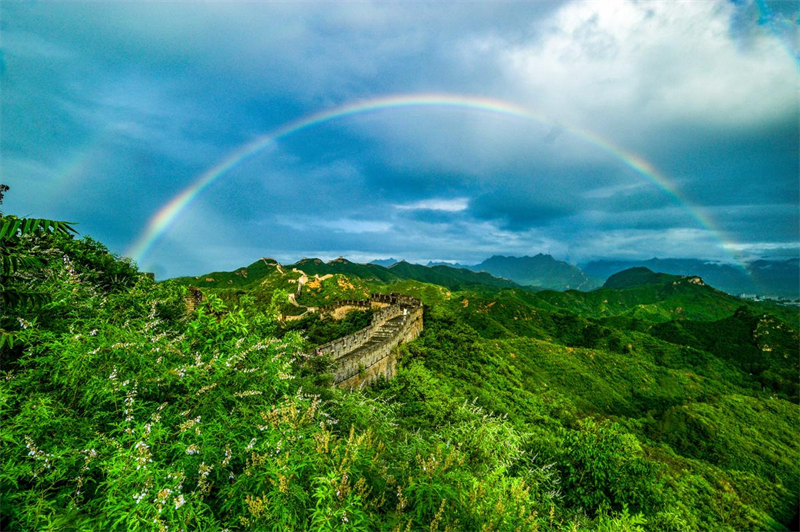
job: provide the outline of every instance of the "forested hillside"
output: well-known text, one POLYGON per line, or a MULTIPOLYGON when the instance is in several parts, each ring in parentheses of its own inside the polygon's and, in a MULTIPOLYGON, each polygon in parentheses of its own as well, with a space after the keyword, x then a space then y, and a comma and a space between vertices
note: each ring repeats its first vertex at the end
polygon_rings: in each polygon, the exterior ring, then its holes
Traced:
POLYGON ((656 271, 678 275, 698 275, 720 290, 733 294, 749 293, 765 296, 780 296, 793 299, 800 297, 800 262, 797 258, 782 260, 757 260, 741 265, 733 265, 697 259, 660 259, 655 258, 643 261, 612 261, 602 260, 580 265, 586 274, 600 278, 607 278, 618 272, 635 267, 644 267, 656 271))
POLYGON ((0 530, 582 530, 613 531, 674 530, 785 530, 797 519, 800 469, 797 312, 739 300, 715 290, 696 277, 662 276, 641 270, 623 272, 594 292, 534 292, 464 270, 430 268, 425 279, 412 265, 391 267, 308 261, 285 267, 266 259, 243 269, 157 283, 92 239, 77 239, 64 227, 35 228, 5 216, 2 316, 0 530), (339 322, 311 313, 299 320, 286 319, 301 308, 391 291, 412 295, 424 301, 424 329, 419 339, 403 347, 396 378, 352 393, 331 387, 331 360, 309 355, 315 346, 366 326, 370 314, 355 310, 339 322), (188 306, 189 284, 201 289, 188 306))

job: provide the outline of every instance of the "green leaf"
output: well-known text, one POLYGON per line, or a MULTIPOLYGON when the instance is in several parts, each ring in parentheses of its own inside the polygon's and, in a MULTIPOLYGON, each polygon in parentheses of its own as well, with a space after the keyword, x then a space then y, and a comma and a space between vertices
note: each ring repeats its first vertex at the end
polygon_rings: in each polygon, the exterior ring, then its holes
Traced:
POLYGON ((8 348, 12 348, 14 343, 15 334, 11 332, 0 329, 0 351, 8 344, 8 348))

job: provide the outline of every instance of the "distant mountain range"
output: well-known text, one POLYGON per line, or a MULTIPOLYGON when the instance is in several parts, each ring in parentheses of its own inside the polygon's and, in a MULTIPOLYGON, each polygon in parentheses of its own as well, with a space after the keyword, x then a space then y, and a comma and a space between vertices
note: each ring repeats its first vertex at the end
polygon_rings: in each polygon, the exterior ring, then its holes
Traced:
POLYGON ((389 258, 387 259, 376 259, 370 262, 369 264, 379 265, 380 266, 387 267, 387 268, 392 266, 397 263, 401 261, 400 260, 393 258, 389 258))
MULTIPOLYGON (((476 265, 440 262, 429 262, 427 266, 445 266, 486 272, 498 277, 509 279, 521 285, 541 289, 564 290, 572 289, 583 290, 592 290, 602 286, 604 281, 616 273, 633 268, 644 267, 656 272, 685 276, 700 276, 709 284, 722 291, 735 295, 746 294, 790 298, 800 298, 800 259, 776 260, 760 260, 752 262, 743 267, 698 259, 601 260, 593 261, 577 266, 558 260, 547 254, 538 254, 532 257, 516 257, 494 256, 476 265)), ((396 260, 388 259, 380 263, 390 265, 396 260)))
MULTIPOLYGON (((463 265, 458 263, 438 262, 428 262, 427 267, 437 267, 441 266, 458 269, 464 269, 476 272, 485 272, 497 277, 507 279, 524 286, 540 289, 565 290, 571 289, 584 290, 590 290, 601 287, 604 279, 588 277, 579 267, 554 259, 550 254, 538 254, 534 256, 515 257, 495 255, 477 265, 463 265)), ((375 264, 390 267, 398 262, 395 258, 372 261, 370 264, 375 264)))
MULTIPOLYGON (((284 267, 288 269, 296 268, 310 275, 342 274, 388 282, 400 280, 413 280, 441 285, 453 289, 471 285, 480 285, 496 287, 525 287, 530 290, 572 290, 589 291, 602 287, 606 280, 625 270, 645 268, 653 272, 682 276, 700 276, 708 284, 724 292, 735 295, 746 294, 791 298, 800 298, 800 259, 778 261, 758 260, 743 267, 695 259, 652 259, 641 261, 592 261, 580 267, 558 260, 547 254, 523 257, 493 256, 477 265, 463 265, 456 263, 430 262, 426 265, 415 264, 393 258, 375 260, 368 264, 355 263, 343 258, 326 262, 316 258, 304 259, 284 267)), ((226 286, 248 284, 263 274, 264 261, 277 264, 272 259, 265 259, 234 273, 217 272, 198 277, 202 285, 226 286)))
POLYGON ((602 286, 603 280, 589 277, 578 267, 555 259, 549 254, 538 254, 534 256, 515 257, 507 256, 493 256, 479 264, 467 267, 474 271, 483 271, 512 280, 524 286, 532 286, 544 289, 561 290, 573 289, 580 290, 591 290, 602 286))

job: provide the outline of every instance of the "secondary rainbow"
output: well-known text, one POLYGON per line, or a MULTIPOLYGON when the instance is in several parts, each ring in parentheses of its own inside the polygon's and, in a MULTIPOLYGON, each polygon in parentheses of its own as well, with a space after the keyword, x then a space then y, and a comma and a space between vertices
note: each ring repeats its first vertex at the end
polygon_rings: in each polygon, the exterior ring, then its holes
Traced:
POLYGON ((381 97, 358 101, 308 115, 290 122, 239 147, 218 163, 198 176, 158 211, 149 221, 145 229, 124 254, 140 262, 160 238, 167 232, 177 219, 200 193, 222 176, 282 138, 314 126, 350 116, 393 109, 415 107, 430 107, 464 109, 535 121, 548 126, 556 126, 586 141, 617 159, 664 192, 676 203, 687 210, 702 227, 712 232, 720 242, 722 248, 727 252, 728 246, 721 233, 701 210, 681 197, 678 189, 671 180, 659 172, 647 161, 587 130, 551 120, 542 115, 516 104, 492 98, 447 94, 408 94, 381 97))

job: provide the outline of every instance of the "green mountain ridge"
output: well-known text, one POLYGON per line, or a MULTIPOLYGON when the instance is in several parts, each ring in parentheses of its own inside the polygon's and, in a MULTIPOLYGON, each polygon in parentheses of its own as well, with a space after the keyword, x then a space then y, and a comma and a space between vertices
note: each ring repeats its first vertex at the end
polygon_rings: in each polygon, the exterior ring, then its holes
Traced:
POLYGON ((731 315, 740 307, 767 310, 790 324, 796 324, 798 320, 797 309, 771 304, 756 304, 722 292, 706 284, 699 276, 679 276, 656 273, 641 267, 620 272, 609 278, 603 288, 589 292, 568 291, 564 292, 544 291, 537 294, 539 299, 551 308, 568 310, 596 318, 624 317, 655 322, 664 322, 676 319, 687 319, 701 321, 714 321, 731 315))
POLYGON ((597 260, 581 265, 582 270, 589 275, 599 278, 607 278, 615 273, 635 267, 646 267, 654 271, 678 275, 693 275, 700 276, 710 284, 721 290, 734 295, 745 293, 764 296, 776 296, 796 299, 800 297, 800 259, 773 260, 756 260, 744 265, 734 265, 696 259, 663 259, 653 258, 645 261, 620 260, 597 260))
POLYGON ((293 264, 281 265, 272 259, 261 259, 246 267, 230 272, 215 272, 194 277, 180 277, 172 280, 181 284, 203 287, 225 288, 230 287, 243 287, 255 284, 278 271, 289 272, 293 270, 299 270, 310 276, 343 275, 381 283, 394 282, 409 279, 437 284, 451 288, 470 285, 481 285, 499 287, 520 287, 517 283, 496 277, 484 272, 475 272, 465 269, 446 266, 437 266, 429 267, 401 261, 387 268, 376 264, 365 264, 355 263, 341 257, 327 262, 314 258, 305 258, 293 264))
MULTIPOLYGON (((662 285, 671 282, 679 282, 683 277, 662 273, 657 273, 645 267, 634 267, 617 273, 609 277, 604 284, 602 288, 619 289, 638 287, 645 285, 662 285)), ((701 284, 706 284, 701 280, 701 284)))
POLYGON ((657 273, 643 267, 637 267, 612 275, 601 288, 590 291, 569 290, 565 291, 537 290, 481 272, 441 265, 429 267, 401 261, 388 268, 372 264, 359 264, 340 258, 327 262, 317 259, 303 259, 293 264, 282 266, 272 259, 263 259, 232 272, 217 272, 201 276, 177 278, 173 282, 204 288, 254 289, 261 294, 258 299, 264 303, 274 289, 296 290, 298 278, 304 273, 309 276, 333 276, 299 295, 298 301, 307 306, 323 305, 339 299, 364 299, 372 291, 384 291, 405 281, 416 281, 454 290, 470 287, 477 290, 498 289, 513 289, 538 293, 531 300, 531 306, 549 310, 568 311, 596 318, 640 319, 657 323, 680 319, 714 321, 733 314, 740 307, 765 309, 793 326, 799 321, 796 309, 767 302, 750 302, 722 292, 706 284, 701 277, 657 273))

